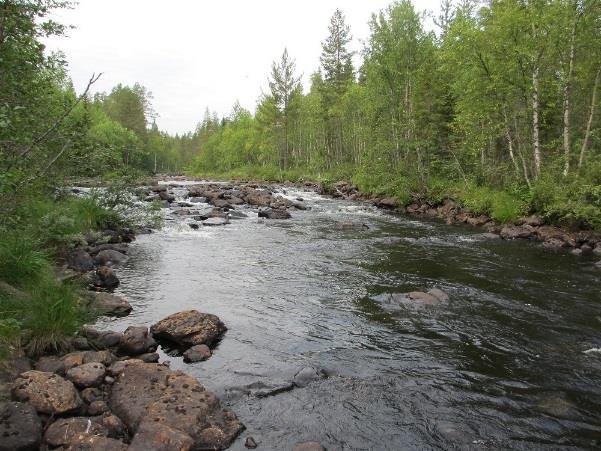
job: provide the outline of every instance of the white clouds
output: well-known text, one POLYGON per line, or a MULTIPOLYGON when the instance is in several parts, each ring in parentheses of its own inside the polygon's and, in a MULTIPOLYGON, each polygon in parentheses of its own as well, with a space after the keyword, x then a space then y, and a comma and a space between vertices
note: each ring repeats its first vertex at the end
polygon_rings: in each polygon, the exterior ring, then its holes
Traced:
MULTIPOLYGON (((93 71, 105 73, 94 90, 108 90, 117 83, 130 84, 139 82, 154 93, 154 108, 159 114, 158 123, 160 127, 173 133, 192 130, 201 118, 206 106, 222 115, 228 114, 236 100, 252 111, 261 89, 265 89, 271 62, 279 57, 285 46, 296 60, 305 84, 319 65, 320 43, 326 36, 330 16, 337 7, 342 8, 355 39, 352 45, 356 51, 361 49, 360 39, 367 39, 369 30, 367 25, 372 13, 386 7, 390 0, 310 0, 306 1, 262 0, 221 0, 217 2, 185 0, 81 0, 74 10, 58 12, 57 20, 77 27, 65 38, 48 40, 48 47, 53 50, 60 49, 66 54, 76 89, 82 90, 93 71)), ((417 9, 435 9, 436 0, 417 3, 417 9)))

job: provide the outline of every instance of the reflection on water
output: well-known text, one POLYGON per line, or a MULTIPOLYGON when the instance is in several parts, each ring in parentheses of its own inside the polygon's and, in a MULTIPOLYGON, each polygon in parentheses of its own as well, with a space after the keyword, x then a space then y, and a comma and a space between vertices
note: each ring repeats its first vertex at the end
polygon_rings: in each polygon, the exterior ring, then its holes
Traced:
POLYGON ((234 221, 226 227, 192 230, 179 219, 169 222, 164 231, 141 237, 132 245, 127 266, 118 271, 122 281, 120 291, 130 299, 135 311, 127 318, 101 321, 103 326, 119 330, 133 324, 150 324, 174 312, 192 308, 219 315, 229 329, 210 360, 185 366, 179 357, 167 357, 175 368, 184 368, 225 400, 249 428, 231 449, 244 450, 244 437, 251 434, 263 450, 287 450, 299 441, 318 440, 330 450, 519 449, 593 449, 601 445, 601 353, 583 351, 601 347, 600 272, 589 261, 569 255, 545 253, 540 247, 523 242, 486 241, 477 230, 382 214, 370 206, 322 198, 312 193, 287 191, 288 197, 303 197, 312 210, 294 212, 290 221, 259 221, 252 209, 243 208, 249 218, 234 221), (374 300, 379 294, 431 289, 436 286, 450 294, 450 302, 436 306, 390 309, 374 300), (239 388, 260 382, 272 387, 291 379, 299 369, 309 366, 324 368, 331 377, 266 399, 247 394, 239 388), (369 225, 369 230, 336 231, 336 221, 358 221, 369 225))

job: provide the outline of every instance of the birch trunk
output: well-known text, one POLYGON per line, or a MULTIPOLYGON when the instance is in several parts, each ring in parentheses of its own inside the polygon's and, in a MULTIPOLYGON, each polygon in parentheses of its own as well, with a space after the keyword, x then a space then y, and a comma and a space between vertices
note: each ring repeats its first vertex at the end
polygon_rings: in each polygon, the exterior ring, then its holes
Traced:
POLYGON ((596 75, 592 93, 589 116, 588 119, 585 134, 580 153, 578 168, 580 169, 582 166, 584 161, 584 157, 589 145, 590 138, 592 125, 594 117, 596 106, 596 96, 599 84, 601 77, 601 64, 596 74, 596 75))

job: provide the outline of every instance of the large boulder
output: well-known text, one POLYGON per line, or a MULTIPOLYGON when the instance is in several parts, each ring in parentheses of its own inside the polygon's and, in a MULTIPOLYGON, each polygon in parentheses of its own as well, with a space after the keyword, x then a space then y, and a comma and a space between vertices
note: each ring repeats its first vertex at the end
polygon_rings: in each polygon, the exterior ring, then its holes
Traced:
POLYGON ((122 334, 117 332, 108 330, 104 331, 98 330, 91 327, 84 327, 81 332, 83 336, 85 336, 91 346, 96 349, 106 349, 115 347, 119 344, 121 340, 122 334))
POLYGON ((36 412, 35 408, 29 404, 17 402, 6 402, 0 404, 0 451, 35 451, 39 449, 41 440, 42 430, 42 423, 36 412))
MULTIPOLYGON (((216 396, 204 388, 197 380, 178 371, 173 371, 162 365, 131 361, 122 367, 112 388, 109 400, 110 409, 122 419, 132 433, 144 433, 146 430, 145 421, 151 421, 157 429, 160 425, 185 433, 193 439, 193 449, 219 450, 227 448, 244 428, 232 412, 222 408, 216 396)), ((173 435, 165 432, 166 436, 173 437, 173 435)), ((154 440, 147 436, 146 440, 154 440)), ((180 440, 185 437, 179 435, 180 440)))
POLYGON ((247 189, 244 193, 246 202, 251 205, 265 207, 269 206, 274 199, 272 194, 268 191, 263 190, 247 189))
POLYGON ((153 338, 149 335, 147 327, 141 326, 130 326, 125 331, 121 338, 118 348, 118 352, 123 355, 134 356, 150 352, 154 352, 157 348, 157 344, 153 338))
POLYGON ((114 316, 120 317, 127 316, 132 310, 131 304, 123 297, 104 292, 90 292, 91 301, 89 305, 89 308, 99 315, 114 316))
POLYGON ((35 408, 38 412, 51 415, 60 415, 78 410, 82 405, 82 401, 73 383, 54 373, 43 372, 32 370, 24 373, 14 382, 12 392, 15 399, 28 402, 35 408))
POLYGON ((531 226, 525 225, 520 226, 512 225, 507 225, 502 228, 500 233, 501 237, 508 240, 513 239, 523 239, 532 238, 534 232, 531 226))
POLYGON ((190 310, 173 314, 153 325, 150 329, 153 336, 158 340, 166 340, 180 346, 189 347, 197 345, 204 344, 210 347, 216 342, 227 329, 221 320, 215 315, 206 313, 202 313, 196 310, 190 310))
POLYGON ((72 269, 79 272, 86 272, 90 271, 94 269, 94 262, 92 258, 89 253, 81 249, 80 249, 73 252, 68 256, 67 261, 67 266, 72 269))

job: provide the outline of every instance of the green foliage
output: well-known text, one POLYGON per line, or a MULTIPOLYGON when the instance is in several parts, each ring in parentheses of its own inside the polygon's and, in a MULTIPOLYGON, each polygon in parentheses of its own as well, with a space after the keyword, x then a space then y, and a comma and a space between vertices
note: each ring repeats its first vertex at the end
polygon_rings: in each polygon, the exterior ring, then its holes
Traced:
POLYGON ((490 188, 481 186, 470 185, 461 189, 456 192, 456 197, 463 205, 467 209, 475 213, 488 215, 498 222, 505 223, 515 220, 527 213, 528 209, 527 203, 521 199, 507 192, 495 190, 490 188))

